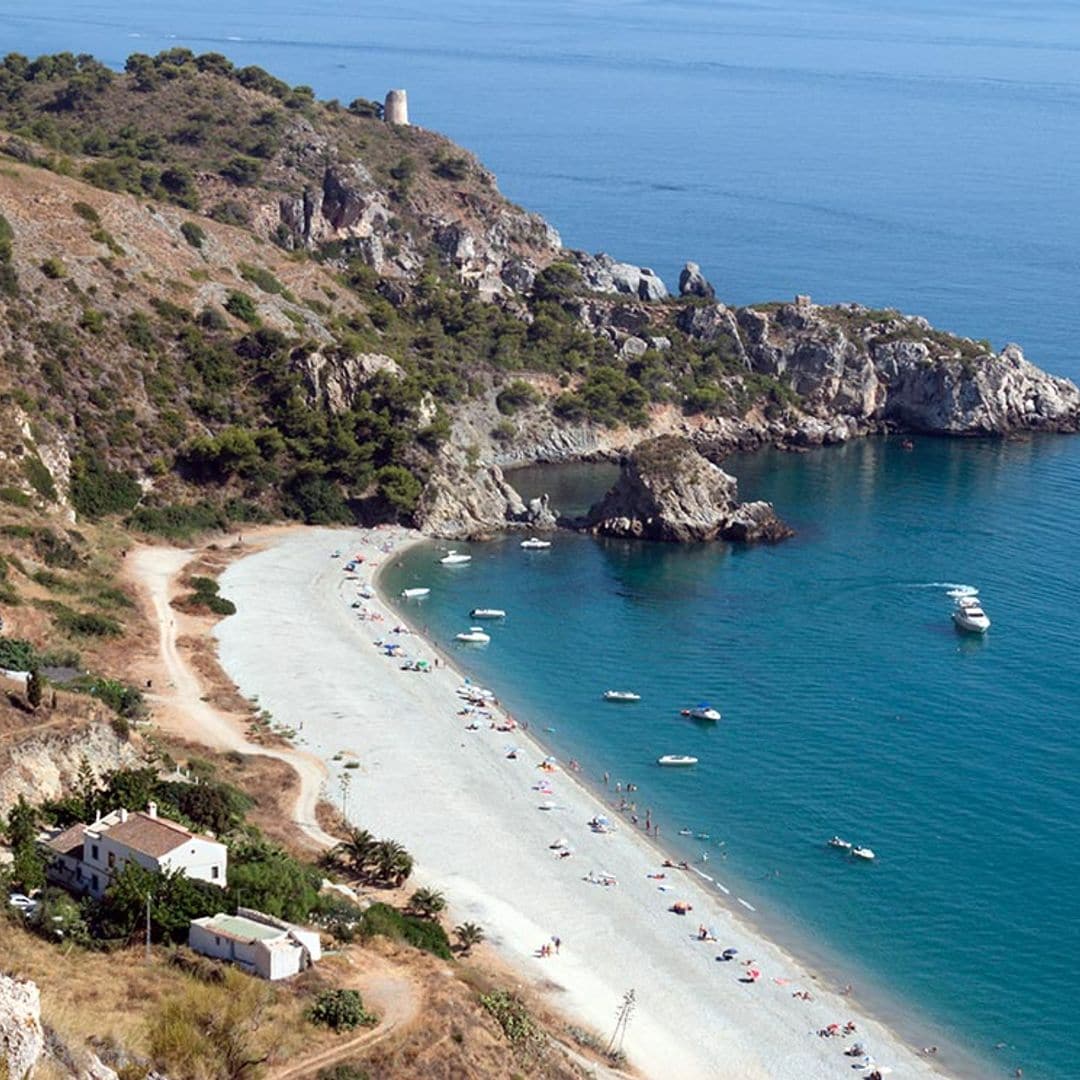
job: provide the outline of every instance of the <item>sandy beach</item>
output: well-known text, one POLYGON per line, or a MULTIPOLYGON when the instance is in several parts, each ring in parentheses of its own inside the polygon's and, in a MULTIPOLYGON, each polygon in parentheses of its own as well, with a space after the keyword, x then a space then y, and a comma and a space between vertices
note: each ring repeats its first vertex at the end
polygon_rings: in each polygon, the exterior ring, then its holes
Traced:
POLYGON ((221 663, 243 693, 298 730, 298 745, 326 760, 330 774, 324 794, 341 804, 340 778, 348 775, 347 810, 352 822, 401 842, 417 857, 417 881, 445 891, 453 920, 481 923, 491 946, 566 1015, 609 1037, 623 994, 633 988, 637 1004, 623 1043, 631 1064, 649 1077, 772 1078, 779 1080, 864 1076, 877 1066, 897 1077, 941 1076, 941 1072, 846 998, 813 978, 795 960, 743 923, 692 871, 661 867, 661 854, 627 821, 569 776, 561 762, 551 772, 540 770, 546 752, 525 733, 493 730, 490 721, 457 715, 463 704, 455 691, 465 680, 449 665, 425 674, 407 671, 373 644, 378 639, 400 640, 408 657, 433 661, 436 653, 419 636, 390 634, 400 620, 377 597, 354 609, 359 583, 373 584, 378 566, 416 536, 401 530, 303 530, 284 534, 265 549, 232 565, 221 578, 222 593, 237 603, 238 612, 217 626, 221 663), (843 1054, 857 1041, 872 1055, 873 1066, 843 1054), (597 814, 610 817, 615 831, 599 834, 588 826, 597 814), (855 1034, 821 1037, 821 1029, 854 1022, 855 1034), (349 554, 366 555, 354 578, 342 571, 349 554), (565 838, 574 854, 562 859, 550 844, 565 838), (541 958, 538 950, 558 936, 559 954, 541 958), (698 940, 698 925, 714 928, 716 941, 698 940), (683 917, 669 910, 677 900, 693 906, 683 917), (604 885, 585 879, 609 874, 618 884, 604 885), (728 947, 739 951, 729 963, 716 959, 728 947))

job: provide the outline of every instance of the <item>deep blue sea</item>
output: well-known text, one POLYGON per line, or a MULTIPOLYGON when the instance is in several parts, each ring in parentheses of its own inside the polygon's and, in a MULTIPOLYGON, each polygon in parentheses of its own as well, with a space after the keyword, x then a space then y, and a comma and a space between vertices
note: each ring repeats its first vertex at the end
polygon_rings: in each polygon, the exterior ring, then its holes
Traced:
MULTIPOLYGON (((505 606, 512 614, 468 664, 587 770, 635 780, 669 839, 682 825, 710 834, 711 851, 780 933, 859 985, 885 992, 921 1034, 989 1054, 985 1074, 1078 1078, 1076 976, 1080 963, 1080 672, 1076 613, 1080 608, 1080 439, 1042 438, 1020 443, 919 441, 913 453, 881 440, 794 457, 768 453, 729 462, 746 496, 770 498, 799 535, 779 548, 671 548, 562 537, 552 551, 526 557, 512 542, 477 547, 472 565, 451 577, 420 550, 396 573, 438 587, 421 618, 446 641, 476 603, 505 606), (949 624, 946 583, 978 586, 994 624, 984 642, 961 639, 949 624), (876 864, 853 866, 822 845, 834 831, 875 848, 876 864), (726 715, 713 730, 678 719, 677 708, 709 697, 726 715), (662 773, 650 763, 663 752, 694 752, 702 762, 693 772, 662 773), (598 701, 604 687, 626 683, 644 694, 641 705, 619 709, 598 701)), ((121 0, 9 0, 0 9, 0 50, 92 52, 118 67, 128 53, 182 45, 221 52, 345 101, 406 86, 414 121, 443 131, 481 155, 512 199, 546 214, 570 244, 651 265, 673 285, 683 260, 698 260, 726 300, 748 302, 809 292, 818 300, 897 306, 966 335, 1021 343, 1038 364, 1080 378, 1075 340, 1080 286, 1080 8, 1074 0, 744 0, 730 3, 669 0, 402 0, 394 5, 254 0, 132 3, 121 0)), ((564 507, 586 498, 604 477, 574 470, 521 482, 553 489, 564 507)))

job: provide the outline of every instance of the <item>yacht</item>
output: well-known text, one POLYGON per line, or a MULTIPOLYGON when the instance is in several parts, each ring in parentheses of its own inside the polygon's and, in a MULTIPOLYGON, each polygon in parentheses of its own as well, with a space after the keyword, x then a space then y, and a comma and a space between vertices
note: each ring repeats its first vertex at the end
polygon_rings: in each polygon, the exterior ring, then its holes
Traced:
POLYGON ((527 550, 537 550, 550 548, 552 545, 551 541, 541 539, 534 536, 520 542, 520 547, 527 550))
POLYGON ((506 614, 506 610, 491 608, 473 608, 470 613, 470 617, 476 619, 496 619, 505 618, 506 614))
POLYGON ((721 713, 707 704, 703 703, 693 708, 681 710, 682 716, 697 720, 715 722, 721 720, 721 713))
POLYGON ((438 561, 443 565, 460 565, 471 561, 471 555, 460 553, 455 550, 450 550, 438 561))
POLYGON ((663 755, 657 759, 657 765, 672 767, 685 766, 692 766, 698 764, 698 758, 690 755, 663 755))
POLYGON ((631 691, 610 690, 606 690, 603 695, 604 700, 611 702, 618 702, 623 703, 636 702, 641 700, 641 695, 631 691))
POLYGON ((403 589, 400 596, 406 599, 416 599, 428 596, 431 588, 421 587, 403 589))
POLYGON ((461 632, 456 635, 456 640, 460 642, 466 643, 485 644, 490 642, 490 636, 480 627, 472 627, 466 632, 461 632))
POLYGON ((974 633, 985 633, 991 625, 976 596, 962 596, 956 599, 956 606, 952 614, 952 618, 959 629, 974 633))
POLYGON ((871 861, 875 859, 875 854, 871 848, 859 846, 851 848, 851 854, 854 856, 864 860, 871 861))

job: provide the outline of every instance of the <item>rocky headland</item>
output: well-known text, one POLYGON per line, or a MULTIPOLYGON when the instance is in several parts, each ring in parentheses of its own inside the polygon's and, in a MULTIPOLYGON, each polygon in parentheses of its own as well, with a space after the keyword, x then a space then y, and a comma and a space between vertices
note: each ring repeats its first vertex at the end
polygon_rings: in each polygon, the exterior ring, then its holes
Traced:
POLYGON ((187 534, 224 522, 292 517, 311 522, 403 519, 443 538, 486 535, 506 526, 549 527, 553 508, 525 505, 502 470, 531 463, 620 458, 657 436, 679 436, 716 465, 733 449, 817 446, 884 432, 1003 437, 1022 432, 1076 432, 1080 426, 1080 390, 1030 364, 1017 344, 1000 347, 933 328, 924 318, 852 304, 817 305, 808 297, 743 306, 725 305, 697 263, 685 264, 674 296, 654 269, 564 247, 552 226, 502 197, 491 174, 471 154, 421 127, 385 123, 373 101, 325 102, 256 68, 237 69, 223 57, 177 49, 155 57, 133 57, 123 74, 85 57, 7 58, 0 69, 0 453, 0 486, 41 508, 87 519, 116 513, 138 528, 187 534))

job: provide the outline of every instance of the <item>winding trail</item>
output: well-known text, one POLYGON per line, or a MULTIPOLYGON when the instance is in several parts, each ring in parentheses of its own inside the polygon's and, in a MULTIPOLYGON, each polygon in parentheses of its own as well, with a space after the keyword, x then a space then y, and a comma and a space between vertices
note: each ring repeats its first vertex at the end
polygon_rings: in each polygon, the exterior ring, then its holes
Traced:
POLYGON ((324 764, 314 756, 300 751, 262 746, 247 740, 240 717, 220 711, 205 700, 203 687, 196 672, 189 666, 177 644, 177 623, 185 618, 169 605, 178 591, 178 575, 197 554, 195 550, 148 546, 133 550, 127 560, 130 577, 150 604, 150 614, 157 625, 159 638, 159 657, 166 679, 158 682, 167 688, 146 697, 160 708, 159 724, 173 733, 219 750, 269 757, 287 763, 299 778, 299 790, 289 817, 315 848, 333 847, 338 841, 318 825, 316 810, 327 773, 324 764))

